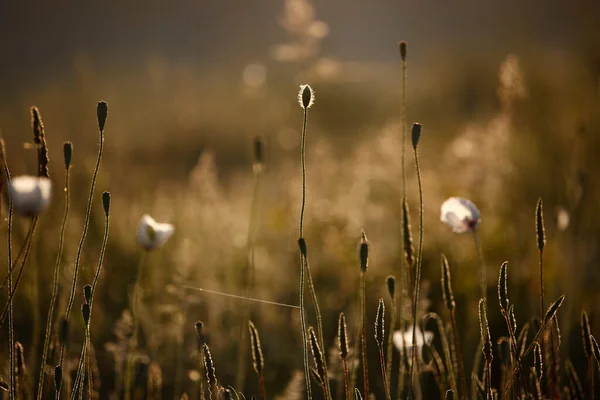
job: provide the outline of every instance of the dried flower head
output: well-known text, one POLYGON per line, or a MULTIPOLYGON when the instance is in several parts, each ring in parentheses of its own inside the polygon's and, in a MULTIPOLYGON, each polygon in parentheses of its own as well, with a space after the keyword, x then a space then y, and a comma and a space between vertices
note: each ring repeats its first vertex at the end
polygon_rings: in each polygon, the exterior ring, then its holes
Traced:
POLYGON ((451 197, 444 202, 441 207, 441 221, 449 225, 455 233, 461 233, 472 232, 481 221, 481 217, 479 209, 470 201, 464 198, 456 197, 451 197))
POLYGON ((343 359, 347 357, 349 349, 347 331, 347 326, 345 316, 342 311, 339 316, 338 325, 338 339, 339 343, 338 343, 340 351, 340 357, 343 359))
POLYGON ((12 201, 13 207, 15 211, 22 215, 29 216, 42 212, 47 208, 50 202, 52 189, 51 181, 47 178, 43 177, 23 176, 13 178, 9 184, 9 195, 12 201))
POLYGON ((144 249, 148 251, 162 247, 174 232, 174 226, 167 223, 158 223, 149 215, 145 214, 142 217, 137 230, 137 240, 139 245, 144 249))
POLYGON ((105 192, 102 193, 102 198, 103 208, 106 216, 108 217, 108 216, 110 212, 111 196, 110 192, 105 191, 105 192))
POLYGON ((257 374, 261 374, 264 368, 264 359, 258 331, 252 321, 249 321, 249 329, 251 345, 253 364, 254 369, 257 374))
POLYGON ((305 110, 311 107, 314 103, 314 92, 312 88, 308 85, 300 85, 300 89, 298 95, 298 101, 301 107, 305 109, 305 110))

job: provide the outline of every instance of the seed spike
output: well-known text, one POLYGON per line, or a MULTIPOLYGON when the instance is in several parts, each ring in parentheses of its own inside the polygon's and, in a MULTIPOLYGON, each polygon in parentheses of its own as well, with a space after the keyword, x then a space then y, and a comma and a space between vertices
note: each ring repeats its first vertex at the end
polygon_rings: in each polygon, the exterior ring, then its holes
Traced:
POLYGON ((451 280, 451 276, 450 267, 446 257, 443 253, 441 256, 441 264, 442 270, 441 277, 441 282, 443 290, 443 298, 445 303, 448 310, 452 312, 455 308, 455 301, 452 289, 451 280))

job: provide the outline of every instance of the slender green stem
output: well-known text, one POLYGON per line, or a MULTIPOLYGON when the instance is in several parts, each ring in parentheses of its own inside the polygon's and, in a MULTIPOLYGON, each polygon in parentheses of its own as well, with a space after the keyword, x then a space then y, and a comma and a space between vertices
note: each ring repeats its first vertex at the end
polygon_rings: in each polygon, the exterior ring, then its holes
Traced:
MULTIPOLYGON (((317 321, 317 332, 319 343, 322 349, 326 349, 324 345, 323 333, 322 322, 322 317, 315 289, 312 278, 312 275, 310 269, 310 265, 306 257, 305 262, 307 279, 309 288, 312 298, 315 310, 316 317, 317 321)), ((323 383, 327 388, 328 399, 331 395, 331 391, 327 371, 327 357, 323 357, 323 361, 325 373, 325 380, 323 383)))
MULTIPOLYGON (((91 182, 87 205, 83 231, 78 246, 74 270, 71 290, 64 318, 68 321, 74 302, 77 284, 78 274, 82 251, 89 227, 90 219, 95 187, 103 152, 104 142, 104 132, 101 128, 99 132, 99 149, 96 164, 91 182)), ((64 342, 61 347, 60 360, 60 365, 62 368, 66 350, 64 342)))
POLYGON ((134 353, 137 346, 139 320, 138 319, 138 305, 140 293, 141 280, 143 268, 147 257, 147 251, 144 251, 141 256, 137 272, 137 275, 134 288, 132 314, 133 324, 132 337, 129 343, 129 349, 127 359, 125 378, 125 400, 129 400, 131 397, 131 382, 133 378, 132 374, 134 365, 134 353))
POLYGON ((478 233, 477 228, 473 228, 473 235, 478 256, 481 265, 480 269, 481 289, 481 296, 485 303, 487 309, 487 286, 486 265, 484 260, 482 248, 478 233))
POLYGON ((416 318, 420 292, 421 271, 422 265, 423 232, 423 195, 421 175, 417 148, 415 146, 413 150, 419 191, 419 243, 416 270, 416 274, 414 284, 413 312, 412 341, 412 360, 410 365, 409 378, 409 386, 407 395, 410 399, 412 395, 412 390, 414 366, 417 361, 416 332, 416 318))
POLYGON ((594 356, 590 355, 587 360, 588 364, 588 368, 589 384, 588 389, 589 387, 589 399, 594 400, 595 396, 595 392, 594 371, 594 366, 593 357, 594 356))
POLYGON ((380 367, 381 367, 382 376, 384 387, 386 398, 387 400, 391 400, 390 389, 386 372, 386 366, 384 357, 384 353, 383 346, 379 346, 380 367))
POLYGON ((57 257, 55 263, 53 286, 52 295, 48 313, 42 358, 40 369, 40 374, 38 382, 37 400, 42 400, 43 390, 45 382, 44 377, 47 358, 47 355, 52 334, 52 323, 54 319, 54 312, 58 291, 58 284, 64 241, 64 236, 66 228, 70 206, 70 168, 67 168, 65 174, 65 210, 62 221, 59 239, 59 243, 57 257))
POLYGON ((458 397, 461 399, 466 399, 468 391, 465 373, 464 362, 462 354, 462 350, 457 326, 456 319, 455 311, 453 309, 450 313, 452 329, 453 331, 454 347, 456 354, 456 358, 458 366, 459 374, 460 387, 458 390, 458 397))
MULTIPOLYGON (((90 304, 90 311, 88 323, 86 327, 86 334, 85 343, 82 349, 81 357, 77 372, 77 378, 81 377, 80 383, 81 385, 81 390, 83 393, 83 382, 85 375, 86 364, 85 359, 87 348, 91 342, 89 329, 91 324, 91 318, 93 310, 93 302, 96 289, 99 278, 102 268, 107 245, 110 225, 109 222, 109 214, 105 214, 105 227, 102 245, 99 257, 98 266, 96 270, 91 290, 90 304)), ((76 390, 73 390, 72 395, 76 394, 76 390)), ((88 376, 88 381, 91 381, 88 376)))
MULTIPOLYGON (((0 319, 0 328, 2 327, 5 321, 6 317, 9 313, 9 309, 19 284, 21 280, 25 265, 33 242, 32 240, 37 224, 38 216, 34 215, 27 234, 21 248, 23 252, 23 257, 20 264, 16 280, 12 281, 12 273, 10 282, 13 290, 9 290, 8 300, 2 312, 0 319)), ((17 260, 13 260, 13 265, 10 269, 13 273, 17 264, 17 260)))
MULTIPOLYGON (((305 373, 305 381, 307 389, 307 394, 308 398, 312 398, 312 394, 310 378, 310 372, 308 350, 308 343, 304 295, 305 276, 306 260, 305 256, 301 253, 301 260, 300 283, 299 294, 301 327, 302 331, 304 367, 305 373)), ((307 124, 307 108, 304 108, 302 133, 301 142, 301 157, 302 179, 302 199, 300 216, 299 221, 299 238, 303 240, 303 224, 306 200, 306 176, 305 153, 306 130, 307 124)))
POLYGON ((365 272, 361 271, 360 279, 361 279, 360 297, 361 325, 361 350, 362 360, 363 382, 363 387, 365 399, 369 397, 369 388, 368 369, 367 356, 366 333, 366 307, 365 303, 366 289, 366 285, 365 272))
MULTIPOLYGON (((8 251, 7 249, 8 257, 8 288, 9 298, 8 302, 9 308, 9 366, 10 370, 9 375, 10 382, 9 395, 9 400, 14 400, 15 396, 14 390, 15 386, 14 371, 14 335, 12 297, 12 237, 13 215, 13 207, 11 198, 8 195, 8 220, 7 241, 8 251)), ((10 174, 6 161, 3 156, 4 166, 4 170, 6 174, 7 182, 10 183, 10 174)))
POLYGON ((266 391, 264 381, 263 373, 262 372, 258 374, 259 380, 259 384, 261 396, 261 400, 267 400, 266 393, 266 391))
POLYGON ((543 268, 543 250, 539 250, 539 259, 540 281, 540 319, 543 320, 545 311, 544 300, 544 289, 543 268))
MULTIPOLYGON (((251 204, 250 217, 247 236, 248 256, 248 264, 246 269, 245 290, 245 297, 248 298, 253 296, 255 288, 255 250, 256 228, 258 209, 258 201, 260 184, 261 172, 257 170, 255 174, 251 204)), ((238 370, 236 378, 236 388, 243 391, 246 370, 244 360, 247 350, 247 346, 248 322, 250 318, 250 300, 245 300, 242 316, 240 323, 238 361, 238 370)))
POLYGON ((99 148, 98 156, 91 183, 90 191, 89 193, 85 218, 83 232, 78 246, 72 285, 70 296, 65 314, 65 318, 68 319, 74 302, 79 268, 82 251, 89 227, 90 219, 95 187, 98 173, 103 152, 104 138, 104 133, 101 129, 100 133, 99 148))
POLYGON ((344 379, 345 399, 348 400, 352 400, 349 383, 349 376, 346 357, 342 357, 342 366, 344 375, 344 379))
POLYGON ((300 215, 299 222, 299 237, 302 238, 304 237, 303 232, 303 227, 305 210, 306 200, 306 148, 305 150, 306 142, 307 114, 307 109, 305 107, 303 117, 303 124, 301 140, 301 157, 302 179, 302 199, 300 215))

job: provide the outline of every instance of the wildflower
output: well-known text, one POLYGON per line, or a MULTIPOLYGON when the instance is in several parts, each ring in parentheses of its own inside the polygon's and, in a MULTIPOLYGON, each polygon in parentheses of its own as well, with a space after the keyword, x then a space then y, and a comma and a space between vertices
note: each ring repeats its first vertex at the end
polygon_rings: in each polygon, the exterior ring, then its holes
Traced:
POLYGON ((464 198, 456 197, 451 197, 444 202, 441 207, 441 221, 444 222, 450 226, 454 232, 460 233, 473 232, 481 220, 480 210, 470 201, 464 198))
MULTIPOLYGON (((406 349, 408 358, 412 355, 413 335, 413 328, 411 325, 405 332, 399 331, 394 332, 393 337, 393 341, 396 349, 402 353, 404 349, 406 349)), ((426 331, 423 335, 419 327, 417 327, 415 332, 416 334, 416 345, 419 357, 422 357, 422 349, 425 344, 428 345, 433 341, 434 335, 432 331, 426 331)))
POLYGON ((150 216, 145 213, 142 217, 137 230, 137 240, 139 245, 144 249, 149 251, 163 246, 165 243, 174 232, 174 226, 167 223, 158 223, 150 216))
POLYGON ((44 210, 49 206, 51 195, 51 182, 48 178, 42 177, 24 176, 20 176, 12 179, 9 185, 8 192, 12 202, 14 210, 18 213, 27 216, 31 216, 44 210))

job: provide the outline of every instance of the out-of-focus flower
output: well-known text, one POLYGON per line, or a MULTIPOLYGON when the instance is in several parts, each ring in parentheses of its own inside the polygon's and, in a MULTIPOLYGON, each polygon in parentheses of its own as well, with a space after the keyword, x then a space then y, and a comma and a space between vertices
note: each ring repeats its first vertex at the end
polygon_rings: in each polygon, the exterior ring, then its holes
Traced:
POLYGON ((441 207, 441 221, 449 225, 455 233, 461 233, 472 232, 481 221, 481 217, 479 209, 470 201, 464 198, 456 197, 451 197, 444 202, 441 207))
POLYGON ((137 240, 139 245, 144 249, 149 251, 163 246, 174 232, 174 226, 167 223, 158 223, 149 215, 145 214, 142 217, 137 230, 137 240))
MULTIPOLYGON (((395 345, 396 349, 402 353, 405 348, 408 356, 412 355, 413 335, 413 328, 411 325, 405 332, 399 331, 394 332, 393 337, 394 347, 395 345)), ((416 336, 416 345, 419 357, 422 357, 422 348, 425 344, 429 345, 433 341, 434 335, 432 331, 425 331, 423 335, 419 327, 417 327, 415 332, 416 336)))
POLYGON ((20 176, 12 179, 8 186, 8 193, 12 201, 13 209, 18 213, 23 215, 30 216, 41 212, 47 208, 50 202, 51 196, 51 181, 47 178, 43 177, 25 176, 20 176))
POLYGON ((557 210, 556 217, 557 231, 565 231, 569 225, 570 223, 570 216, 568 212, 568 211, 561 207, 557 210))

